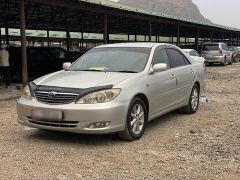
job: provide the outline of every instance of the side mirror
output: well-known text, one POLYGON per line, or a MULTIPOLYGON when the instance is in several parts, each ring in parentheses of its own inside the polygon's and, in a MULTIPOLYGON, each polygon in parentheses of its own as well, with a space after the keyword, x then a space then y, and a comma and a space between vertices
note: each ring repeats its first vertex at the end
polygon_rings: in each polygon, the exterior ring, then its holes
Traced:
POLYGON ((152 69, 153 69, 153 73, 165 71, 169 68, 168 67, 166 63, 158 63, 160 64, 155 64, 152 69))
POLYGON ((63 70, 67 70, 71 65, 71 63, 69 62, 65 62, 67 63, 63 63, 63 70))

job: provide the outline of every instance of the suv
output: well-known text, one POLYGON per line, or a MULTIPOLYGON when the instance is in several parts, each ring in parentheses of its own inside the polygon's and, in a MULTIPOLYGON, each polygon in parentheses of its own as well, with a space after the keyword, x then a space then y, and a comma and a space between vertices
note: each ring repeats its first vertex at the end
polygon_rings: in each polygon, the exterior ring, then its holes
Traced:
POLYGON ((230 49, 228 50, 230 50, 233 61, 234 62, 236 63, 240 61, 240 52, 238 48, 233 46, 232 46, 228 48, 230 49))
MULTIPOLYGON (((66 50, 62 48, 58 47, 27 47, 28 74, 29 78, 30 79, 35 79, 42 76, 62 69, 62 64, 67 61, 66 57, 66 50)), ((10 72, 12 80, 16 82, 20 82, 22 78, 22 71, 21 66, 22 68, 21 57, 21 48, 19 47, 10 47, 6 50, 8 50, 10 57, 9 56, 10 66, 10 72)))
POLYGON ((232 64, 233 62, 230 51, 225 43, 207 43, 203 45, 201 53, 202 57, 204 57, 206 61, 205 62, 210 64, 215 63, 220 63, 224 66, 228 64, 232 64))

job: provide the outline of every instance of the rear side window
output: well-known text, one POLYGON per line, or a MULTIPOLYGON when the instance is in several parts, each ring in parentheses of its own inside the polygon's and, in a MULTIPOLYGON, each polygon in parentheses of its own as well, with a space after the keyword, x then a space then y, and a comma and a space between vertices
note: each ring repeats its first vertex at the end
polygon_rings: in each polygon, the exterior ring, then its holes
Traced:
POLYGON ((219 44, 206 44, 204 45, 202 50, 205 51, 218 51, 219 49, 219 44))
POLYGON ((182 66, 190 64, 190 63, 184 55, 178 51, 174 49, 167 49, 168 54, 170 58, 171 62, 173 68, 182 66))
POLYGON ((189 52, 190 56, 199 56, 194 52, 196 51, 191 51, 189 52))
POLYGON ((163 63, 167 64, 168 68, 170 68, 170 64, 168 55, 165 49, 158 49, 160 50, 156 50, 156 52, 155 52, 152 64, 153 65, 161 63, 163 63))

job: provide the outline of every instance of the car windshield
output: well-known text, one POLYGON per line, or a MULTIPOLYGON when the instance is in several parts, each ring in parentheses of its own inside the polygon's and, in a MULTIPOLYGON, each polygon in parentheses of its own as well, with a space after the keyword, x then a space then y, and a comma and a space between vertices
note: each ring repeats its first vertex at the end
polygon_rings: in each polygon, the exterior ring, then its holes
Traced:
POLYGON ((149 48, 134 48, 124 47, 122 48, 96 48, 90 51, 78 59, 69 69, 69 71, 97 71, 114 72, 137 73, 143 71, 145 67, 149 57, 151 49, 149 48))
POLYGON ((202 50, 206 51, 210 51, 219 50, 219 44, 206 44, 204 45, 202 50))

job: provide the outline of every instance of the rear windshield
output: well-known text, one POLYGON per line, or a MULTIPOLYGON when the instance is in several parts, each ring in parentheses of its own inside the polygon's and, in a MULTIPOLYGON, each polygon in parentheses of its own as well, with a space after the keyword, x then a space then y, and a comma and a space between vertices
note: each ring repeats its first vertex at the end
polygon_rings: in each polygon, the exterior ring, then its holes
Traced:
POLYGON ((205 45, 204 45, 202 50, 205 51, 210 51, 219 50, 219 44, 207 44, 205 45))

